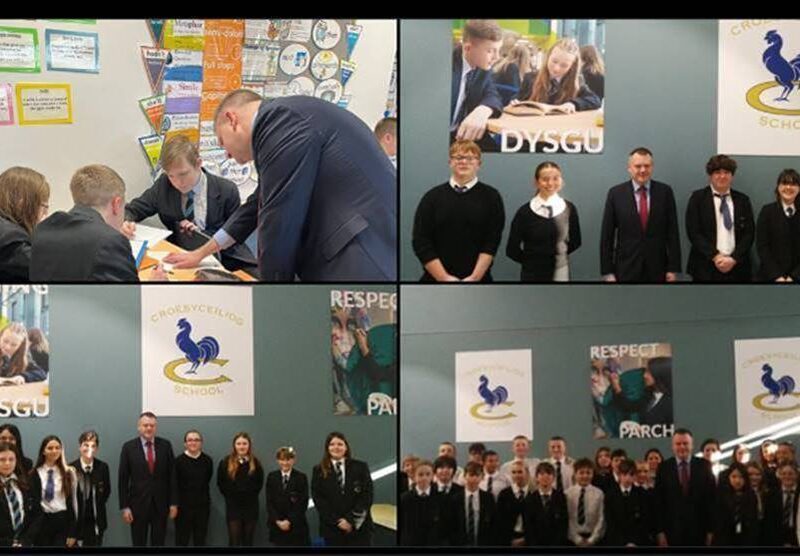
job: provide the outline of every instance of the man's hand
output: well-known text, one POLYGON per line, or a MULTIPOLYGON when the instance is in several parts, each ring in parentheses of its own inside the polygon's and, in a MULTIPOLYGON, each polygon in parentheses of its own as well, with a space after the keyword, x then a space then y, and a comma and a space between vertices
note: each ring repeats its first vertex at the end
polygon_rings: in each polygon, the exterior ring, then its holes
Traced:
POLYGON ((129 524, 133 523, 134 519, 132 512, 129 508, 126 508, 122 510, 122 517, 123 521, 127 524, 129 524))
POLYGON ((460 140, 470 140, 474 141, 482 138, 486 130, 486 123, 492 113, 492 108, 481 105, 477 107, 468 115, 463 119, 457 131, 456 138, 460 140))
POLYGON ((671 272, 667 272, 665 276, 666 282, 670 283, 678 281, 677 280, 677 273, 671 272))
POLYGON ((179 226, 181 233, 192 233, 200 229, 194 222, 185 219, 179 222, 179 226))
POLYGON ((177 505, 171 505, 169 509, 169 518, 173 520, 177 517, 178 513, 179 510, 177 505))
POLYGON ((166 272, 162 264, 159 263, 152 271, 148 281, 153 281, 164 282, 169 280, 166 272))
POLYGON ((124 221, 120 229, 121 233, 129 239, 133 239, 135 233, 136 227, 136 223, 129 221, 124 221))
POLYGON ((164 257, 163 262, 174 265, 174 268, 197 268, 204 257, 202 255, 198 250, 181 253, 171 253, 164 257))
POLYGON ((291 526, 291 522, 288 520, 277 520, 276 523, 279 529, 285 532, 290 530, 291 526))
POLYGON ((350 533, 353 529, 353 527, 346 519, 342 518, 337 522, 337 524, 338 528, 346 533, 350 533))

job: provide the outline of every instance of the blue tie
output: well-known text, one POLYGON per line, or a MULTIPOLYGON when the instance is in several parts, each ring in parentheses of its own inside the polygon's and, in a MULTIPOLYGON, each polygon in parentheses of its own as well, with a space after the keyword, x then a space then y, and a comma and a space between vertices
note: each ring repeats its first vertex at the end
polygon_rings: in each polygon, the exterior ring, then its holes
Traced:
POLYGON ((732 219, 729 206, 727 202, 728 194, 719 194, 715 193, 715 197, 716 196, 720 198, 720 212, 722 216, 724 226, 727 230, 731 230, 732 226, 732 219))
POLYGON ((54 478, 54 469, 47 470, 47 479, 44 496, 45 501, 49 502, 53 500, 54 496, 55 489, 54 478))
POLYGON ((192 190, 187 193, 187 198, 186 205, 184 211, 184 215, 187 220, 192 221, 194 220, 194 198, 195 192, 192 190))
POLYGON ((19 529, 22 524, 22 517, 20 503, 16 493, 13 487, 12 481, 9 480, 5 483, 6 495, 11 505, 12 513, 12 527, 15 533, 19 529))

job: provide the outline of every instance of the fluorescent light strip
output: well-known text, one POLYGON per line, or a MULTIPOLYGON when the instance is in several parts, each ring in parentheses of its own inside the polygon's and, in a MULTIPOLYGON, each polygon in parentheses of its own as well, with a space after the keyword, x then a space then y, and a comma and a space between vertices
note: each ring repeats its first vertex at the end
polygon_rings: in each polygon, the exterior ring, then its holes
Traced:
MULTIPOLYGON (((720 445, 722 453, 718 458, 718 460, 729 457, 734 451, 726 448, 736 447, 739 444, 747 444, 748 448, 752 448, 768 438, 780 438, 789 434, 800 431, 800 416, 797 416, 763 428, 738 438, 726 442, 720 445), (776 432, 782 433, 778 436, 771 433, 776 432), (791 428, 790 432, 785 431, 791 428)), ((703 457, 702 451, 694 453, 696 457, 703 457)))
MULTIPOLYGON (((371 473, 371 479, 374 481, 378 480, 393 473, 397 473, 397 464, 391 464, 386 466, 371 473)), ((314 506, 313 499, 309 499, 308 509, 315 507, 314 506)))

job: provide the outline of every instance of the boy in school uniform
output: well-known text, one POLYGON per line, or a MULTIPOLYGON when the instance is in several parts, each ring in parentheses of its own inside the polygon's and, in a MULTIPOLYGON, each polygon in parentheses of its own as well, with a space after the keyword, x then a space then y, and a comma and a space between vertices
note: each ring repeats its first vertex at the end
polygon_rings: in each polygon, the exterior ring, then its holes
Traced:
POLYGON ((798 488, 798 471, 795 465, 790 462, 785 462, 780 464, 777 470, 777 475, 780 481, 781 486, 779 492, 781 504, 780 524, 778 527, 780 545, 785 546, 798 547, 798 529, 797 525, 798 501, 800 498, 800 488, 798 488))
POLYGON ((437 457, 450 457, 456 464, 453 475, 453 482, 458 485, 463 486, 463 479, 464 469, 457 464, 457 450, 455 445, 451 442, 446 441, 439 444, 437 457))
POLYGON ((490 546, 495 544, 495 530, 496 508, 493 496, 479 488, 483 473, 482 466, 475 462, 469 462, 465 468, 465 481, 464 488, 455 493, 451 499, 452 521, 450 532, 452 546, 490 546))
MULTIPOLYGON (((157 214, 165 228, 173 232, 167 240, 187 250, 194 249, 216 233, 241 204, 238 187, 231 181, 207 172, 202 167, 202 161, 197 146, 186 137, 180 135, 171 138, 164 144, 161 156, 162 173, 148 189, 125 206, 125 221, 121 228, 123 233, 130 238, 135 234, 136 223, 157 214)), ((245 244, 235 244, 221 252, 221 263, 229 270, 245 269, 249 273, 257 275, 257 265, 255 257, 245 244)))
POLYGON ((511 467, 516 461, 520 461, 524 463, 528 469, 529 477, 534 477, 536 473, 536 469, 540 461, 536 458, 529 458, 530 446, 530 440, 524 435, 516 435, 512 441, 512 453, 515 455, 513 459, 503 464, 500 471, 505 475, 508 481, 511 482, 511 467))
POLYGON ((604 495, 602 490, 591 484, 593 473, 593 463, 590 459, 582 458, 575 462, 574 467, 575 484, 565 490, 568 514, 568 539, 574 546, 595 546, 601 539, 605 531, 604 508, 604 495))
POLYGON ((571 486, 572 486, 574 469, 573 468, 574 460, 567 456, 567 450, 566 441, 563 437, 555 436, 548 441, 548 449, 549 457, 546 461, 552 464, 555 470, 555 488, 563 492, 571 486))
POLYGON ((505 546, 525 546, 525 531, 524 514, 526 499, 530 492, 530 476, 527 465, 522 461, 513 461, 510 466, 510 472, 512 479, 512 483, 500 492, 497 501, 497 537, 498 545, 505 546))
POLYGON ((454 476, 456 468, 456 460, 449 456, 439 456, 434 461, 434 476, 435 474, 434 485, 436 494, 450 496, 462 490, 463 486, 457 484, 454 480, 454 476))
POLYGON ((94 431, 84 431, 79 438, 79 445, 80 457, 69 464, 76 470, 78 480, 76 487, 77 510, 76 515, 76 537, 81 547, 102 546, 104 533, 107 528, 107 518, 106 505, 111 493, 110 473, 108 465, 95 457, 99 446, 99 435, 94 431))
POLYGON ((635 484, 636 464, 631 460, 626 459, 619 464, 619 488, 608 491, 605 498, 605 511, 606 531, 605 544, 611 546, 643 546, 652 545, 652 537, 651 504, 648 494, 642 487, 635 484))
POLYGON ((445 497, 436 496, 433 481, 433 464, 426 460, 418 460, 411 474, 414 479, 414 486, 400 496, 400 544, 404 546, 438 546, 444 542, 444 527, 450 507, 445 497))
POLYGON ((484 474, 480 484, 481 489, 490 493, 494 498, 496 502, 500 492, 511 484, 506 476, 500 471, 500 463, 499 456, 494 450, 486 450, 482 456, 482 462, 484 474))
POLYGON ((555 467, 550 463, 545 461, 538 464, 536 471, 536 483, 537 487, 525 500, 524 523, 526 546, 562 546, 566 544, 568 527, 568 515, 566 501, 563 492, 555 489, 555 467))

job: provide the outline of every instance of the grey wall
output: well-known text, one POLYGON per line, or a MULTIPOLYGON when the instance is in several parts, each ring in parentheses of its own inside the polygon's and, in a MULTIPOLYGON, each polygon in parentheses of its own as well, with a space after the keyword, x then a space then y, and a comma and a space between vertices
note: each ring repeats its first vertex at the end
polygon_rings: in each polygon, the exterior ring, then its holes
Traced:
MULTIPOLYGON (((158 434, 170 440, 176 455, 183 451, 183 432, 196 427, 205 435, 205 451, 217 462, 229 452, 233 435, 243 430, 252 434, 254 450, 268 471, 275 469, 274 452, 282 445, 293 445, 299 454, 296 467, 311 477, 312 467, 322 458, 324 437, 334 429, 345 433, 357 458, 367 461, 372 472, 396 461, 396 421, 394 417, 333 417, 332 412, 332 390, 330 378, 330 350, 329 291, 336 288, 317 286, 255 286, 253 290, 256 416, 252 417, 160 417, 158 434)), ((77 458, 77 438, 89 426, 99 431, 101 442, 98 457, 111 465, 112 495, 108 505, 110 523, 105 542, 106 546, 130 546, 129 528, 122 523, 118 509, 116 476, 121 443, 136 436, 136 420, 141 411, 140 288, 135 286, 51 286, 51 383, 51 417, 13 421, 21 428, 26 455, 34 459, 41 440, 46 434, 57 434, 63 439, 69 459, 77 458)), ((228 545, 223 500, 217 489, 213 478, 209 544, 228 545)), ((396 475, 392 474, 375 482, 375 503, 396 503, 396 475)), ((265 500, 262 494, 256 545, 267 545, 265 500)), ((316 509, 308 511, 312 537, 317 535, 316 509)), ((355 288, 393 292, 393 287, 364 286, 355 288)), ((174 526, 170 523, 167 543, 174 546, 174 526)), ((394 541, 383 532, 378 535, 384 542, 394 541)))
MULTIPOLYGON (((673 392, 675 425, 692 428, 697 445, 710 435, 726 441, 737 437, 733 339, 796 336, 800 321, 800 293, 770 286, 684 287, 627 286, 623 289, 600 286, 494 286, 487 287, 453 286, 403 286, 401 304, 401 454, 411 453, 434 457, 440 441, 455 439, 454 354, 459 351, 480 350, 529 349, 533 351, 534 455, 546 455, 546 438, 560 434, 568 440, 570 454, 591 456, 601 444, 624 448, 638 458, 652 445, 669 452, 669 440, 624 439, 609 442, 592 439, 589 364, 590 345, 656 342, 671 342, 673 358, 673 392)), ((510 443, 486 443, 506 460, 511 458, 510 443)), ((458 444, 459 461, 466 461, 467 444, 458 444)))
MULTIPOLYGON (((506 210, 506 226, 493 273, 496 280, 519 280, 519 266, 504 255, 508 229, 516 209, 531 199, 533 168, 544 160, 553 160, 561 165, 565 183, 561 194, 578 206, 584 245, 571 256, 572 280, 591 281, 599 280, 599 232, 607 189, 629 178, 626 169, 628 152, 638 145, 648 146, 655 153, 655 179, 671 184, 675 192, 681 230, 684 267, 689 247, 683 223, 686 204, 691 192, 707 183, 704 168, 709 157, 716 154, 717 20, 608 20, 607 25, 606 53, 605 148, 601 155, 499 154, 485 154, 479 177, 502 192, 506 210)), ((448 179, 448 127, 451 69, 451 20, 401 21, 401 158, 401 279, 418 281, 422 269, 411 248, 413 218, 418 202, 428 189, 448 179)), ((798 167, 797 157, 740 157, 734 187, 750 195, 755 211, 772 200, 776 177, 784 167, 798 167)))

